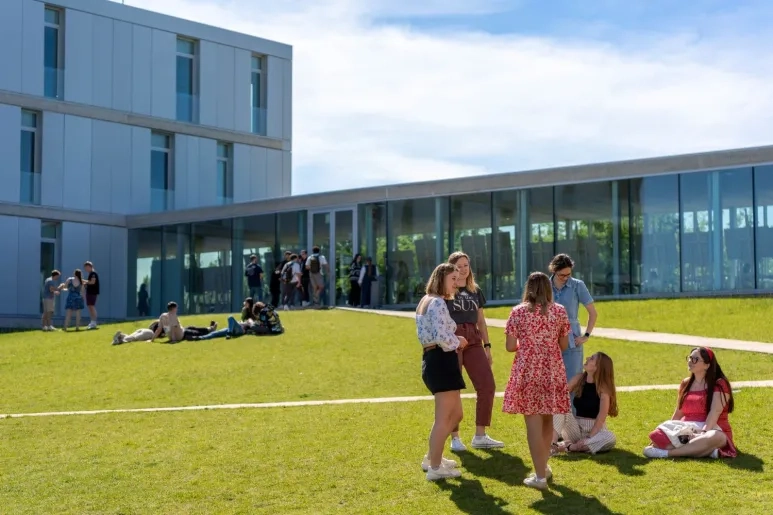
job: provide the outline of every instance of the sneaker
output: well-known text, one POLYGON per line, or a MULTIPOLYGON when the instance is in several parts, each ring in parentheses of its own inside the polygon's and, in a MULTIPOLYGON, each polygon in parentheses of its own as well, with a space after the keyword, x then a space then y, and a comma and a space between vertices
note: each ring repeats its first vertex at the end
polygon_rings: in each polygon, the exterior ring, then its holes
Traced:
POLYGON ((713 459, 717 459, 719 458, 719 454, 718 453, 719 449, 716 449, 708 456, 713 459))
POLYGON ((454 452, 463 452, 467 450, 467 448, 464 444, 459 437, 453 437, 451 441, 450 449, 454 452))
POLYGON ((43 332, 49 332, 51 330, 50 327, 46 326, 43 326, 42 329, 43 332))
POLYGON ((48 326, 47 330, 50 331, 58 331, 58 329, 53 326, 48 326))
POLYGON ((547 479, 543 478, 541 479, 537 478, 536 474, 532 474, 524 480, 523 484, 528 487, 533 488, 540 490, 546 490, 548 487, 547 479))
MULTIPOLYGON (((441 465, 446 468, 452 469, 457 467, 457 462, 453 460, 447 459, 443 457, 441 460, 441 465)), ((430 468, 430 463, 429 456, 425 455, 421 465, 423 471, 427 472, 430 468)))
POLYGON ((654 459, 659 458, 668 458, 668 451, 666 450, 660 449, 650 445, 644 448, 643 453, 645 457, 654 459))
POLYGON ((551 467, 548 464, 546 467, 546 480, 548 480, 552 479, 553 475, 551 467))
POLYGON ((97 323, 95 322, 90 322, 87 327, 87 331, 88 330, 96 329, 97 327, 97 323))
POLYGON ((461 476, 461 472, 457 469, 447 468, 442 465, 437 469, 429 468, 426 474, 426 479, 429 481, 434 481, 443 479, 456 478, 461 476))
POLYGON ((476 449, 482 449, 503 448, 505 443, 493 439, 486 434, 480 436, 474 436, 471 443, 471 446, 476 449))

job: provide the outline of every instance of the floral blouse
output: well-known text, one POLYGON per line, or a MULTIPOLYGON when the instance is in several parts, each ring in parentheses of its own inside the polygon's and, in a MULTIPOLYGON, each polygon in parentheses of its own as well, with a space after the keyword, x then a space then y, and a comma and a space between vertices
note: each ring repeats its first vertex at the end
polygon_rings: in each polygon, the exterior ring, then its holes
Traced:
POLYGON ((449 352, 455 351, 460 343, 458 338, 455 333, 457 327, 451 316, 444 299, 433 296, 426 307, 426 312, 423 314, 416 314, 416 322, 418 339, 423 347, 434 345, 440 346, 444 351, 449 352))

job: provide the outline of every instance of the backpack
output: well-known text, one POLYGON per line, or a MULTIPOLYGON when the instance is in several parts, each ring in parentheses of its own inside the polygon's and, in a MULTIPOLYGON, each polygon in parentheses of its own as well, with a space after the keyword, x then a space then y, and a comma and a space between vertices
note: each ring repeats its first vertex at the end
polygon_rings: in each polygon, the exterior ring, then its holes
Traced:
POLYGON ((319 274, 321 269, 321 262, 318 254, 312 254, 309 259, 310 272, 314 274, 319 274))
POLYGON ((284 283, 291 283, 293 278, 293 261, 286 263, 281 273, 281 278, 284 283))

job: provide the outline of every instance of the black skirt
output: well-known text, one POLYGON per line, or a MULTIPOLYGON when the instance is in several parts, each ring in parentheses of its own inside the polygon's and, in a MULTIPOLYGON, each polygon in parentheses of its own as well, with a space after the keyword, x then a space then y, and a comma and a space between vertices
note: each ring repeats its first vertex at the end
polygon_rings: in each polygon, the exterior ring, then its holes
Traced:
POLYGON ((456 352, 445 352, 440 346, 423 352, 422 365, 422 378, 426 386, 433 395, 441 392, 461 390, 466 388, 459 363, 459 359, 456 352))

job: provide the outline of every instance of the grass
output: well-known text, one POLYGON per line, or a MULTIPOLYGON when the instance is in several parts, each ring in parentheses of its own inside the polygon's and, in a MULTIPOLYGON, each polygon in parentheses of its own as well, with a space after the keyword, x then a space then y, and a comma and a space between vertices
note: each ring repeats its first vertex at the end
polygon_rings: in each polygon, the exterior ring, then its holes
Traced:
MULTIPOLYGON (((0 512, 11 514, 70 513, 74 514, 323 513, 484 513, 683 514, 713 512, 752 514, 773 512, 773 478, 768 465, 773 459, 773 430, 767 422, 773 389, 743 389, 735 394, 737 410, 731 418, 741 456, 734 460, 646 460, 640 455, 649 431, 672 413, 675 391, 620 393, 621 416, 609 423, 619 438, 616 451, 596 457, 561 457, 552 462, 556 477, 551 493, 543 494, 519 485, 531 467, 522 418, 501 413, 501 399, 496 399, 491 435, 508 443, 503 451, 471 451, 461 455, 462 479, 433 484, 425 481, 417 463, 423 455, 433 412, 432 402, 314 406, 310 407, 117 414, 9 419, 0 420, 0 512)), ((25 333, 0 336, 0 413, 340 398, 427 395, 420 378, 420 352, 412 320, 332 310, 282 314, 287 333, 280 337, 249 337, 172 345, 141 343, 110 346, 115 326, 77 333, 25 333)), ((614 357, 618 385, 675 384, 685 375, 686 347, 594 339, 586 352, 603 349, 614 357)), ((719 359, 732 381, 773 379, 773 355, 718 350, 719 359)), ((502 330, 494 329, 495 376, 501 392, 508 377, 512 356, 504 352, 502 330)), ((468 400, 461 432, 468 441, 473 431, 474 401, 468 400)), ((186 323, 201 325, 210 317, 184 317, 186 323)))
MULTIPOLYGON (((110 345, 115 326, 105 326, 96 331, 60 333, 25 333, 0 336, 0 391, 4 392, 0 406, 1 413, 12 413, 256 402, 287 401, 416 395, 427 395, 420 377, 420 350, 413 320, 334 310, 293 312, 282 315, 288 333, 278 337, 247 337, 166 345, 139 342, 118 346, 110 345)), ((602 349, 614 358, 618 385, 675 384, 686 374, 685 357, 690 349, 686 347, 597 339, 590 340, 586 354, 602 349)), ((716 353, 731 380, 773 379, 773 355, 721 350, 716 353)), ((514 355, 505 352, 503 330, 491 328, 498 391, 504 390, 514 355)), ((184 317, 184 323, 204 325, 209 318, 184 317)))
MULTIPOLYGON (((773 343, 773 334, 763 321, 768 319, 773 310, 773 298, 765 297, 754 298, 705 298, 683 299, 605 301, 596 302, 599 318, 597 323, 599 327, 682 334, 773 343)), ((486 309, 486 316, 492 318, 507 319, 511 311, 511 307, 494 307, 486 309)), ((585 325, 587 318, 587 312, 581 308, 580 313, 581 323, 585 325)))
MULTIPOLYGON (((742 455, 734 460, 667 460, 647 462, 641 455, 648 430, 671 414, 674 392, 641 392, 620 394, 621 416, 610 423, 619 438, 618 450, 596 457, 561 457, 553 460, 555 479, 550 493, 542 494, 519 485, 531 468, 522 418, 501 413, 501 400, 495 406, 492 434, 508 442, 502 451, 474 451, 461 454, 462 479, 432 484, 425 481, 419 466, 432 416, 431 402, 252 410, 110 415, 7 420, 0 423, 0 496, 5 514, 68 513, 87 514, 278 513, 484 513, 683 514, 720 512, 739 514, 770 513, 773 509, 773 477, 769 470, 773 449, 767 444, 773 437, 773 430, 763 421, 773 400, 773 389, 746 389, 737 394, 738 411, 732 417, 742 455)), ((466 438, 472 433, 471 420, 462 424, 466 438)), ((466 414, 475 411, 472 400, 465 403, 466 414)))

